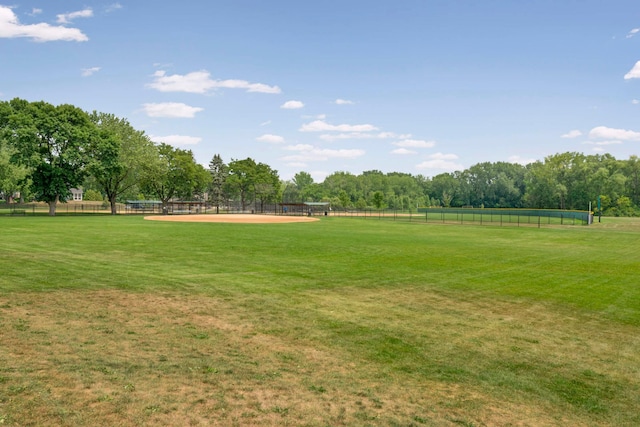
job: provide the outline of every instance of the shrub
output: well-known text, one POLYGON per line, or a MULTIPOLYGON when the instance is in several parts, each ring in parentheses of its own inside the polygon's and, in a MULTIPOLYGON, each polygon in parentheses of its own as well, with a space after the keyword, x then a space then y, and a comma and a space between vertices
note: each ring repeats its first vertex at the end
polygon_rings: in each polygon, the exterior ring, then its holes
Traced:
POLYGON ((89 189, 84 192, 83 200, 88 201, 102 201, 105 199, 104 198, 101 193, 95 190, 93 190, 89 189))

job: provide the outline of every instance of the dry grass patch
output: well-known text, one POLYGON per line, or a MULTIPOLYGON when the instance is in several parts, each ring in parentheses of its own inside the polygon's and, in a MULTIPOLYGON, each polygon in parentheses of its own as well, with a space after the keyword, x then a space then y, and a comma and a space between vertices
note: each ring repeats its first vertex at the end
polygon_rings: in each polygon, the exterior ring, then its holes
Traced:
MULTIPOLYGON (((155 294, 118 291, 60 291, 41 293, 15 293, 0 299, 0 420, 7 425, 94 425, 98 419, 104 425, 479 425, 547 426, 562 425, 616 425, 615 410, 630 411, 625 405, 640 404, 637 396, 640 343, 632 327, 606 324, 583 316, 573 318, 546 305, 476 299, 471 293, 465 301, 420 289, 409 288, 394 290, 342 289, 338 291, 310 291, 287 296, 289 304, 301 310, 291 317, 271 302, 270 312, 260 310, 249 298, 242 304, 212 297, 173 293, 155 294), (598 383, 616 393, 631 393, 615 400, 599 394, 597 404, 611 401, 614 406, 596 413, 561 395, 564 381, 579 381, 588 386, 598 383), (383 335, 367 335, 367 329, 383 330, 383 335), (408 349, 407 342, 418 343, 408 349)), ((590 398, 591 388, 575 398, 590 398)))
POLYGON ((340 354, 332 354, 330 350, 284 340, 257 332, 256 325, 240 320, 245 316, 226 304, 212 298, 165 294, 161 295, 137 294, 114 291, 15 294, 0 301, 4 347, 0 348, 1 384, 0 417, 6 425, 90 425, 99 419, 104 425, 353 425, 365 420, 375 420, 384 411, 366 382, 354 384, 356 364, 345 362, 340 354), (330 389, 326 381, 342 385, 345 389, 330 389))

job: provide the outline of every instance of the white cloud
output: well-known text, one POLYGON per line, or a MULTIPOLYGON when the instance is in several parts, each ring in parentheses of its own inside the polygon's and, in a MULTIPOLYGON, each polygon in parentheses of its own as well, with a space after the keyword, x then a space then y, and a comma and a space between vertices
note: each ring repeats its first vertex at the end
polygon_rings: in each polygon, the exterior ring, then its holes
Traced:
POLYGON ((106 11, 107 12, 109 13, 122 8, 123 7, 121 4, 117 3, 110 4, 112 5, 107 6, 106 11))
POLYGON ((640 61, 637 61, 633 68, 626 74, 625 74, 624 78, 625 80, 637 78, 640 78, 640 61))
POLYGON ((335 104, 340 105, 351 105, 356 104, 352 101, 343 99, 336 99, 335 102, 335 104))
POLYGON ((592 139, 614 140, 629 141, 640 141, 640 132, 633 131, 629 130, 610 128, 604 126, 600 126, 592 129, 589 133, 589 138, 592 139))
POLYGON ((402 140, 391 143, 399 147, 424 148, 431 148, 436 145, 435 141, 429 141, 409 139, 402 140))
POLYGON ((65 14, 61 14, 57 15, 57 23, 62 24, 70 24, 73 19, 80 18, 87 18, 93 16, 93 12, 91 8, 78 11, 65 14))
POLYGON ((378 130, 378 128, 374 126, 369 124, 357 125, 349 125, 345 124, 337 125, 333 125, 329 124, 322 120, 317 120, 307 124, 304 124, 299 130, 302 132, 316 132, 327 131, 350 132, 366 132, 378 130))
POLYGON ((89 68, 84 68, 81 70, 81 74, 83 77, 87 77, 92 75, 97 72, 102 68, 100 67, 93 67, 89 68))
POLYGON ((272 121, 271 120, 267 120, 267 121, 260 123, 260 126, 266 126, 272 123, 272 121))
POLYGON ((415 151, 409 150, 405 148, 399 148, 391 151, 392 154, 405 155, 413 154, 417 154, 417 152, 415 151))
POLYGON ((192 118, 199 112, 204 110, 203 108, 190 106, 183 103, 166 102, 164 103, 147 103, 143 104, 143 109, 149 117, 181 118, 192 118))
POLYGON ((639 31, 640 33, 640 28, 634 28, 627 34, 626 38, 631 38, 637 34, 639 31))
POLYGON ((390 132, 371 133, 357 132, 352 132, 350 133, 328 134, 323 134, 319 136, 319 139, 326 141, 344 140, 355 139, 387 139, 396 138, 403 139, 410 138, 412 134, 397 134, 390 132))
POLYGON ((160 142, 175 146, 189 145, 193 145, 198 144, 203 139, 199 137, 186 136, 182 135, 155 136, 151 135, 150 139, 155 142, 160 142))
POLYGON ((458 155, 453 154, 436 153, 428 156, 428 160, 416 165, 416 168, 421 169, 434 169, 446 171, 451 171, 462 170, 465 168, 460 164, 454 161, 458 159, 458 155))
POLYGON ((183 75, 176 74, 167 76, 165 71, 159 70, 154 73, 155 81, 147 85, 162 92, 177 92, 200 93, 205 93, 209 91, 222 88, 235 89, 244 89, 248 92, 254 92, 274 94, 280 93, 281 89, 277 86, 270 86, 260 83, 253 83, 243 80, 216 80, 212 79, 210 73, 205 70, 193 72, 183 75))
POLYGON ((325 120, 327 116, 326 114, 319 114, 317 115, 302 115, 301 117, 304 119, 310 119, 321 120, 325 120))
POLYGON ((281 93, 281 89, 277 86, 270 86, 265 84, 259 83, 251 83, 247 81, 243 80, 231 79, 226 80, 214 80, 214 88, 242 89, 246 89, 247 92, 252 92, 272 94, 277 94, 281 93))
POLYGON ((282 143, 286 140, 281 136, 270 134, 265 134, 255 139, 258 141, 262 142, 266 142, 276 144, 282 143))
POLYGON ((353 159, 361 156, 365 154, 365 150, 355 149, 341 149, 335 150, 325 149, 321 149, 308 144, 297 144, 299 145, 289 146, 284 149, 291 151, 297 151, 299 154, 283 157, 282 160, 289 162, 298 162, 325 161, 334 158, 353 159))
POLYGON ((304 107, 304 103, 300 101, 293 100, 289 100, 279 107, 285 109, 299 109, 304 107))
POLYGON ((443 160, 456 160, 460 157, 454 154, 446 154, 439 152, 428 156, 428 158, 432 159, 443 160))
POLYGON ((516 155, 508 157, 508 162, 510 163, 519 164, 524 166, 528 164, 535 163, 537 159, 525 159, 517 155, 516 155))
POLYGON ((31 14, 30 12, 29 14, 30 16, 34 16, 42 13, 43 11, 42 9, 36 8, 32 8, 31 14))
POLYGON ((640 104, 640 100, 636 99, 634 99, 630 102, 635 105, 636 105, 640 104))
POLYGON ((582 132, 579 130, 571 130, 571 131, 565 134, 561 135, 562 138, 574 138, 578 137, 582 135, 582 132))
POLYGON ((454 171, 462 170, 465 168, 461 164, 450 161, 438 159, 431 160, 425 161, 415 166, 418 169, 434 169, 453 172, 454 171))
POLYGON ((309 144, 297 144, 295 145, 290 145, 284 148, 285 150, 296 151, 310 151, 314 149, 314 146, 309 144))
POLYGON ((4 6, 0 6, 0 38, 15 38, 22 37, 31 39, 38 42, 59 41, 86 41, 90 39, 78 29, 61 26, 52 26, 46 23, 42 23, 27 25, 22 25, 11 8, 4 6))
POLYGON ((410 134, 398 134, 391 132, 382 132, 376 135, 379 138, 387 138, 406 139, 410 138, 413 136, 410 134))

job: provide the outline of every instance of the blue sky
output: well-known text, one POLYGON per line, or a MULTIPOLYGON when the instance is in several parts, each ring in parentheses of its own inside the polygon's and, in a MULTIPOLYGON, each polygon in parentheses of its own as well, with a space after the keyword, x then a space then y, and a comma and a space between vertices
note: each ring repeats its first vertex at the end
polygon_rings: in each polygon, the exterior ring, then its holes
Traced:
POLYGON ((18 98, 55 104, 70 103, 88 111, 96 110, 127 118, 136 129, 143 130, 155 140, 190 149, 204 166, 217 153, 226 161, 250 157, 279 171, 281 179, 290 179, 299 171, 309 172, 318 183, 329 173, 345 171, 357 174, 373 169, 430 176, 460 170, 485 161, 531 162, 560 152, 610 153, 621 160, 640 153, 640 3, 636 0, 486 0, 482 1, 428 0, 327 0, 316 2, 295 0, 83 1, 13 1, 0 2, 0 100, 18 98))

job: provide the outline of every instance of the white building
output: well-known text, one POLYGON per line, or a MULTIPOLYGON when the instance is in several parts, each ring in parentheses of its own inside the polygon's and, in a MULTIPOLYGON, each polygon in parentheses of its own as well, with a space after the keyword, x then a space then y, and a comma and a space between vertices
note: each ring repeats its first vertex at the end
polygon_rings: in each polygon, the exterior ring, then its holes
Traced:
POLYGON ((71 188, 70 191, 71 191, 71 195, 69 199, 71 201, 82 201, 83 199, 83 192, 82 188, 71 188))

